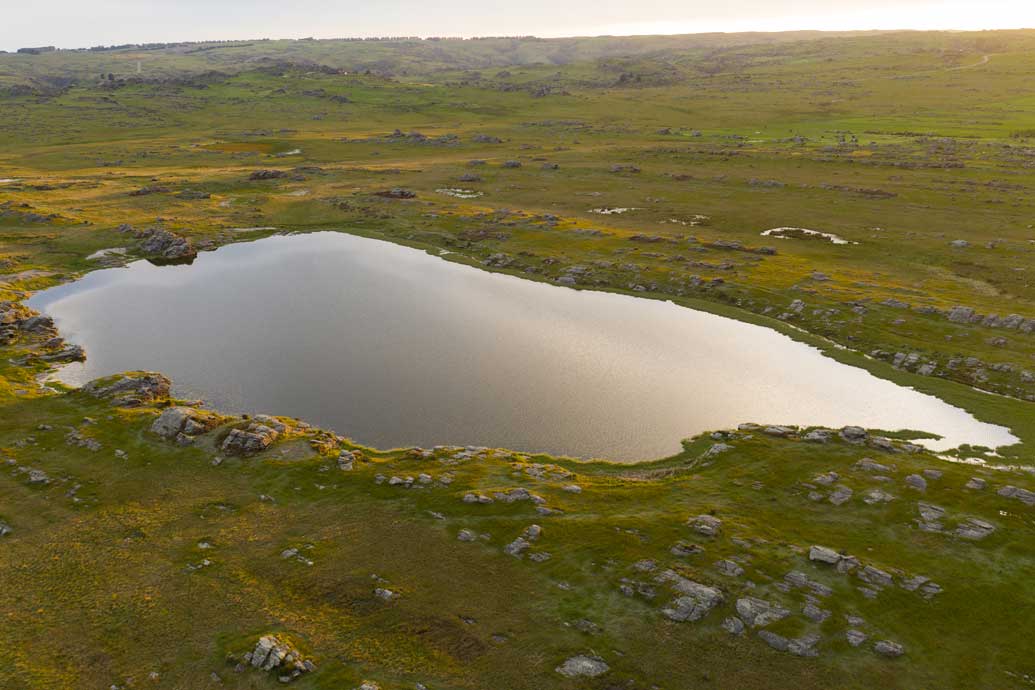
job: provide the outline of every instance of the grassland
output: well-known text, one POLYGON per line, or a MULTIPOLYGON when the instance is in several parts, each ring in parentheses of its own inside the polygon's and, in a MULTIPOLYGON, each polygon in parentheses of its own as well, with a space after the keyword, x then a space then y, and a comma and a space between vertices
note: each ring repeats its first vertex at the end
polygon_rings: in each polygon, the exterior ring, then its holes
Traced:
POLYGON ((184 449, 148 431, 165 400, 131 411, 77 392, 40 389, 44 343, 27 332, 0 348, 0 520, 13 531, 0 539, 0 685, 6 688, 183 687, 278 686, 276 675, 233 668, 263 633, 283 635, 319 665, 298 687, 352 688, 369 678, 385 688, 700 687, 1031 687, 1035 673, 1029 651, 1034 507, 996 492, 1006 486, 1034 488, 1035 334, 986 319, 948 319, 955 306, 980 314, 1034 319, 1035 32, 985 32, 449 42, 267 42, 0 57, 0 221, 0 301, 19 301, 34 291, 134 257, 132 228, 166 227, 205 249, 274 232, 337 229, 452 253, 447 258, 540 280, 666 299, 768 325, 823 347, 842 361, 931 393, 1013 430, 1022 443, 1002 450, 963 448, 956 455, 1018 466, 1000 470, 839 440, 816 444, 750 430, 689 441, 680 456, 630 468, 505 452, 367 450, 351 472, 339 471, 335 458, 350 442, 289 422, 291 429, 261 455, 212 462, 233 418, 184 449), (801 658, 769 648, 754 632, 732 636, 719 625, 748 594, 783 604, 792 614, 766 628, 789 639, 819 633, 818 657, 801 658), (679 594, 657 576, 668 570, 723 591, 725 602, 699 622, 675 622, 662 613, 679 594), (863 580, 808 560, 812 544, 841 550, 895 577, 872 599, 863 580), (831 614, 820 623, 801 615, 807 591, 780 584, 794 570, 831 589, 814 604, 831 614), (601 657, 611 670, 597 679, 565 679, 553 669, 576 653, 601 657), (534 522, 544 529, 529 553, 549 552, 549 560, 515 559, 502 549, 534 522), (518 487, 543 497, 548 515, 528 501, 465 504, 469 491, 490 496, 518 487), (782 226, 832 233, 849 242, 760 236, 782 226), (836 506, 816 477, 832 470, 854 495, 836 506), (940 531, 922 529, 918 500, 946 509, 940 531), (869 640, 857 649, 845 641, 846 615, 862 617, 869 640), (972 542, 955 533, 971 517, 992 523, 993 534, 972 542), (701 513, 724 521, 719 537, 703 537, 686 523, 701 513), (918 574, 944 590, 929 599, 901 586, 918 574), (921 495, 904 481, 925 469, 943 472, 921 495), (904 644, 904 656, 886 660, 871 649, 880 638, 904 644), (888 466, 883 483, 854 464, 865 456, 888 466), (90 261, 87 256, 110 247, 130 247, 130 255, 90 261), (714 568, 727 558, 746 570, 732 578, 714 568), (678 542, 699 543, 698 554, 673 555, 678 542), (877 488, 895 497, 888 502, 862 500, 877 488), (389 484, 425 472, 430 484, 389 484), (78 445, 70 430, 101 445, 97 451, 78 445), (390 189, 410 190, 412 199, 377 196, 390 189), (985 490, 963 488, 973 475, 989 482, 985 490), (387 603, 373 593, 378 586, 399 594, 387 603), (313 564, 280 556, 293 547, 313 564), (29 469, 43 470, 49 482, 31 482, 29 469), (259 170, 281 171, 279 178, 252 179, 259 170), (473 530, 475 543, 457 541, 461 529, 473 530))

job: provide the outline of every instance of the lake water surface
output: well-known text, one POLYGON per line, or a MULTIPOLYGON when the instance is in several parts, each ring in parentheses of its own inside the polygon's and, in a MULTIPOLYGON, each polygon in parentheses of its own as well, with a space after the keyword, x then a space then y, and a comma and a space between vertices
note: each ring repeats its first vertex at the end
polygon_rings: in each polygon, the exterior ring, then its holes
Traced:
POLYGON ((39 293, 28 304, 53 316, 66 339, 85 346, 89 361, 62 368, 60 378, 71 385, 130 369, 158 370, 173 378, 177 396, 203 398, 223 410, 296 416, 377 447, 448 444, 482 445, 620 460, 654 459, 679 451, 681 438, 746 422, 926 430, 945 437, 930 446, 941 450, 967 443, 996 447, 1016 441, 1005 428, 987 424, 940 400, 842 364, 776 331, 660 301, 558 287, 451 263, 418 250, 341 233, 278 236, 202 253, 193 265, 159 267, 146 262, 90 273, 78 282, 39 293))

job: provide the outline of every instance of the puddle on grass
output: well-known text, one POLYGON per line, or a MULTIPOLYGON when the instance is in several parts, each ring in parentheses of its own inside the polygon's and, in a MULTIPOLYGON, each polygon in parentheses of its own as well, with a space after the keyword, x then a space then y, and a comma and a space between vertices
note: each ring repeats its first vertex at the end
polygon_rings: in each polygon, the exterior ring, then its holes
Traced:
POLYGON ((840 245, 859 244, 856 242, 848 241, 838 235, 809 229, 793 227, 781 227, 763 231, 760 236, 773 237, 779 239, 808 238, 820 238, 825 239, 836 245, 840 245))

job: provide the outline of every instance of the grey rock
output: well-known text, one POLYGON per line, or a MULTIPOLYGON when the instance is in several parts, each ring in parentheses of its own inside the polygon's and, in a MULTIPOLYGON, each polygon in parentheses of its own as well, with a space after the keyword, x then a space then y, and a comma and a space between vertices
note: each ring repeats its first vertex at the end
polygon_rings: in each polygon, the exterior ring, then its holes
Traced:
POLYGON ((856 426, 846 426, 841 429, 840 434, 841 438, 850 443, 864 443, 868 437, 868 432, 863 428, 856 426))
POLYGON ((850 488, 843 486, 839 486, 832 492, 828 498, 829 502, 835 505, 842 505, 850 500, 854 492, 850 488))
POLYGON ((922 476, 915 474, 910 474, 905 479, 905 483, 911 488, 921 491, 926 491, 927 486, 927 482, 922 476))
POLYGON ((810 634, 797 638, 788 640, 787 651, 796 656, 809 658, 818 656, 818 652, 814 647, 822 638, 816 634, 810 634))
POLYGON ((767 643, 770 647, 779 651, 788 651, 789 642, 786 638, 770 631, 766 630, 762 630, 758 632, 758 637, 767 643))
POLYGON ((830 441, 832 435, 830 431, 825 429, 817 429, 808 432, 803 438, 804 441, 815 443, 826 443, 830 441))
POLYGON ((700 515, 690 519, 689 524, 694 530, 703 535, 713 537, 718 535, 721 530, 722 521, 715 517, 710 515, 700 515))
POLYGON ((108 400, 117 406, 136 407, 168 398, 171 388, 171 381, 163 375, 155 372, 135 372, 91 381, 82 387, 82 391, 96 398, 108 400))
POLYGON ((840 479, 840 475, 835 472, 831 471, 815 476, 812 481, 817 484, 825 486, 829 486, 835 483, 840 479))
POLYGON ((862 631, 855 629, 848 629, 845 633, 846 641, 853 647, 857 647, 864 643, 868 636, 862 631))
POLYGON ((145 231, 139 235, 140 242, 139 249, 141 253, 153 259, 172 262, 193 260, 198 254, 190 239, 166 230, 157 228, 145 231))
POLYGON ((554 670, 562 676, 571 678, 578 677, 597 677, 606 673, 610 670, 608 665, 603 659, 594 656, 578 655, 568 659, 554 670))
POLYGON ((903 646, 898 643, 886 640, 882 640, 875 643, 873 649, 879 655, 890 658, 896 658, 901 656, 905 651, 903 646))
POLYGON ((997 495, 1018 500, 1030 506, 1035 505, 1035 492, 1020 488, 1008 485, 998 490, 997 495))
POLYGON ((895 500, 895 496, 880 489, 871 489, 865 493, 863 499, 865 503, 871 505, 889 502, 895 500))
POLYGON ((809 556, 810 561, 818 562, 835 565, 842 560, 842 556, 833 550, 822 546, 814 545, 810 547, 809 556))
POLYGON ((672 571, 666 571, 656 578, 659 583, 668 583, 677 593, 682 594, 661 611, 670 619, 678 621, 696 621, 701 619, 724 600, 723 594, 719 589, 686 579, 672 571))
POLYGON ((755 628, 762 627, 786 617, 790 614, 789 610, 777 604, 755 597, 747 596, 736 600, 736 610, 740 618, 748 625, 755 628))
POLYGON ((457 536, 457 540, 465 542, 473 542, 477 540, 477 536, 472 530, 468 529, 461 529, 457 536))
POLYGON ((986 538, 996 531, 996 526, 990 522, 977 518, 972 517, 966 519, 964 522, 958 525, 955 534, 961 538, 971 540, 980 540, 986 538))
POLYGON ((722 628, 732 635, 741 635, 745 630, 745 625, 739 618, 731 616, 723 620, 722 628))
POLYGON ((973 477, 965 484, 965 488, 972 490, 984 490, 987 486, 987 481, 981 478, 973 477))
POLYGON ((519 537, 504 547, 504 553, 513 556, 517 558, 521 558, 523 553, 530 548, 531 544, 522 537, 519 537))
POLYGON ((266 449, 278 438, 279 434, 276 430, 262 424, 253 422, 244 429, 232 429, 222 443, 221 449, 225 454, 234 455, 247 455, 257 453, 266 449))
POLYGON ((803 606, 802 611, 803 615, 813 621, 819 623, 821 623, 831 616, 831 612, 821 608, 810 602, 808 602, 803 606))
POLYGON ((876 586, 890 586, 893 582, 892 575, 871 565, 867 565, 857 571, 856 576, 868 584, 876 586))
POLYGON ((870 458, 864 458, 855 463, 855 468, 864 471, 871 472, 886 473, 890 471, 890 467, 877 462, 870 458))
POLYGON ((730 560, 725 559, 719 561, 715 564, 715 568, 724 575, 731 577, 738 577, 744 574, 744 569, 738 564, 730 560))

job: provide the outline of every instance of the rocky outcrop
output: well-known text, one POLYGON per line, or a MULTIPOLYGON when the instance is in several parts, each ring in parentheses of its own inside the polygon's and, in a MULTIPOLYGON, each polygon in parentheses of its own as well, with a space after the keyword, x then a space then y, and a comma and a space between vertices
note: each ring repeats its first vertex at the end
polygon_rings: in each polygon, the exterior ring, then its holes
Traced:
POLYGON ((156 434, 168 440, 173 440, 182 445, 188 445, 193 443, 194 438, 215 428, 220 422, 219 417, 215 414, 204 412, 188 407, 172 407, 163 411, 151 426, 151 432, 156 434))
POLYGON ((281 434, 275 429, 259 422, 253 422, 243 429, 232 429, 224 440, 221 446, 222 451, 229 455, 250 455, 266 450, 281 434))
POLYGON ((284 640, 272 635, 266 635, 259 638, 253 651, 247 652, 244 656, 245 663, 249 664, 254 668, 268 672, 276 672, 280 682, 287 683, 316 670, 315 664, 310 660, 304 659, 297 649, 284 640))
POLYGON ((108 400, 117 406, 136 407, 168 399, 171 387, 171 380, 157 372, 128 372, 115 376, 94 380, 82 387, 81 391, 97 398, 108 400))
POLYGON ((153 261, 168 262, 185 262, 192 261, 197 255, 197 251, 190 239, 163 229, 149 229, 137 234, 140 240, 139 251, 153 261))

